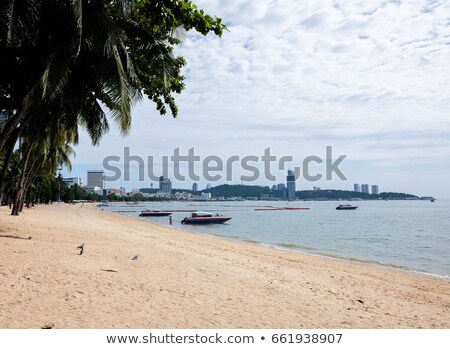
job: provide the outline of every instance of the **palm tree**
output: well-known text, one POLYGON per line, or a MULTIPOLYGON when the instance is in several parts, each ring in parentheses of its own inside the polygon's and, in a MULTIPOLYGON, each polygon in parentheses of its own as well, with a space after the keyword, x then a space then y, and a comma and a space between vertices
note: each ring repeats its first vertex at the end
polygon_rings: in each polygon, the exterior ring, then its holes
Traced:
MULTIPOLYGON (((0 69, 3 75, 0 81, 0 109, 7 112, 9 118, 0 131, 0 151, 4 157, 0 175, 0 199, 5 187, 5 178, 17 139, 21 136, 26 140, 22 149, 22 174, 16 190, 15 208, 23 200, 29 177, 34 178, 36 170, 33 165, 43 144, 32 143, 27 132, 43 125, 50 127, 48 121, 62 125, 61 135, 66 131, 77 134, 79 125, 86 128, 94 144, 98 143, 101 137, 109 128, 108 118, 101 106, 106 108, 123 133, 127 133, 130 127, 132 105, 141 98, 142 92, 155 102, 161 114, 166 114, 165 104, 170 107, 173 116, 177 116, 177 108, 171 93, 179 93, 185 87, 181 69, 185 63, 183 57, 173 57, 173 45, 180 43, 174 34, 180 26, 188 30, 194 28, 205 35, 211 31, 220 36, 225 28, 220 19, 215 19, 198 10, 189 0, 128 1, 124 0, 74 0, 70 1, 48 0, 5 0, 0 3, 0 69)), ((69 145, 72 141, 69 137, 64 144, 69 145)), ((58 151, 50 147, 50 151, 58 151)))
POLYGON ((20 96, 15 96, 10 111, 11 115, 0 134, 0 150, 2 150, 15 129, 24 127, 38 110, 58 100, 82 98, 88 98, 91 103, 89 118, 89 124, 100 122, 99 128, 104 130, 104 118, 98 100, 107 106, 123 132, 129 131, 132 104, 140 94, 139 85, 127 52, 125 32, 115 23, 112 14, 113 8, 104 1, 93 1, 81 0, 70 3, 53 0, 31 0, 20 2, 10 0, 3 3, 3 22, 7 23, 0 36, 1 50, 16 53, 8 56, 11 60, 3 64, 8 65, 17 55, 24 57, 16 68, 24 68, 28 71, 32 71, 22 84, 22 90, 13 89, 20 96))
POLYGON ((11 83, 2 85, 3 95, 15 96, 10 103, 10 116, 0 133, 0 152, 4 150, 4 159, 0 173, 0 197, 4 191, 5 175, 16 141, 25 128, 45 110, 59 108, 65 111, 54 121, 72 126, 80 124, 85 127, 90 135, 94 144, 98 143, 101 137, 109 128, 107 117, 100 104, 101 102, 108 107, 123 133, 127 132, 130 126, 132 103, 140 97, 140 90, 126 50, 124 33, 112 20, 102 1, 74 1, 71 7, 66 3, 53 0, 29 1, 19 3, 12 1, 3 2, 6 30, 0 36, 1 50, 9 53, 3 63, 5 68, 15 64, 17 55, 28 54, 19 65, 14 66, 15 70, 28 72, 20 89, 11 83), (33 32, 44 33, 45 38, 37 36, 33 32), (30 57, 29 52, 37 54, 30 57), (35 40, 28 39, 35 36, 35 40))
POLYGON ((38 173, 43 173, 54 174, 60 166, 72 167, 69 158, 74 155, 71 145, 78 143, 78 124, 76 122, 69 123, 73 118, 73 112, 66 107, 54 104, 51 109, 41 110, 24 129, 22 134, 23 138, 22 146, 19 150, 23 154, 21 160, 21 174, 14 201, 14 206, 12 214, 17 215, 22 209, 24 201, 27 196, 30 187, 34 179, 38 173))

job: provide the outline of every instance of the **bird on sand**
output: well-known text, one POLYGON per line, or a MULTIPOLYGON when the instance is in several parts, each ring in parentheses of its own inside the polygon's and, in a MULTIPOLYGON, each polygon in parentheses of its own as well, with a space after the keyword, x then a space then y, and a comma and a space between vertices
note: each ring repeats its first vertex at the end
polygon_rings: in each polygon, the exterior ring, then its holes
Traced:
POLYGON ((84 247, 85 243, 83 243, 76 248, 80 250, 79 256, 80 254, 81 256, 84 252, 84 247))

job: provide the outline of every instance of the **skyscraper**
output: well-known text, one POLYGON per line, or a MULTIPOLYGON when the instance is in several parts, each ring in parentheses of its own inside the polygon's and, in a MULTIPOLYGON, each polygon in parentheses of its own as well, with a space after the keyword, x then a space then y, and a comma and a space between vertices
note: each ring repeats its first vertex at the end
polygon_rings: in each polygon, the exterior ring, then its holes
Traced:
POLYGON ((164 178, 164 176, 161 176, 159 179, 159 192, 171 194, 172 188, 171 180, 167 178, 164 178))
POLYGON ((372 194, 378 195, 379 193, 379 186, 377 185, 372 185, 371 190, 372 188, 372 194))
POLYGON ((293 171, 292 170, 288 170, 288 173, 286 177, 287 191, 287 196, 288 200, 295 200, 296 195, 296 191, 295 176, 293 171))
POLYGON ((198 190, 198 184, 197 183, 193 183, 192 187, 192 191, 195 192, 199 191, 198 190))
POLYGON ((91 171, 87 171, 87 186, 90 187, 99 187, 104 190, 104 171, 102 170, 89 170, 91 171))
POLYGON ((361 192, 361 188, 360 184, 354 184, 354 192, 361 192))
POLYGON ((367 193, 368 195, 369 191, 369 185, 367 184, 363 184, 362 183, 361 188, 362 193, 367 193))

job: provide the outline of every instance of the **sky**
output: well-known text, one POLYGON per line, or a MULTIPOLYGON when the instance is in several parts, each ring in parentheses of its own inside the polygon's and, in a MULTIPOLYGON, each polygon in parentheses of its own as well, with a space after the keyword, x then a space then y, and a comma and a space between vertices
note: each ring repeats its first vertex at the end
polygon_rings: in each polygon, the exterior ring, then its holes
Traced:
MULTIPOLYGON (((290 156, 294 159, 282 171, 274 161, 271 171, 277 176, 274 181, 261 174, 254 182, 242 182, 241 176, 250 174, 240 164, 234 163, 232 177, 227 181, 225 172, 221 172, 223 178, 210 184, 236 184, 271 185, 285 181, 286 169, 304 168, 304 160, 311 156, 320 157, 325 162, 310 166, 310 174, 323 174, 322 180, 310 181, 301 174, 297 181, 297 191, 315 187, 353 190, 353 183, 378 184, 381 191, 402 192, 450 199, 450 1, 419 0, 415 1, 293 0, 197 0, 192 1, 208 13, 222 18, 229 28, 221 38, 189 32, 176 52, 186 58, 186 88, 181 95, 175 96, 179 109, 179 117, 160 116, 152 102, 144 100, 134 107, 131 133, 124 137, 114 126, 98 147, 92 147, 87 135, 82 133, 70 175, 66 169, 62 175, 86 177, 86 170, 103 168, 102 162, 106 156, 117 156, 124 160, 124 147, 129 147, 129 154, 143 157, 147 166, 147 156, 153 156, 154 174, 161 170, 162 156, 172 156, 176 147, 183 156, 192 147, 201 160, 195 167, 196 173, 202 174, 201 162, 208 156, 217 156, 225 163, 231 156, 262 156, 268 147, 275 157, 290 156), (333 174, 331 180, 326 179, 325 155, 327 146, 332 147, 333 160, 345 155, 339 167, 346 181, 333 174)), ((132 188, 149 187, 152 181, 146 176, 141 182, 134 162, 129 182, 122 177, 106 186, 132 188)), ((191 188, 193 180, 176 180, 170 167, 169 174, 176 188, 191 188)), ((205 187, 208 181, 200 177, 199 188, 205 187)), ((182 164, 179 171, 187 175, 187 165, 182 164)), ((262 172, 263 162, 252 162, 262 172)))

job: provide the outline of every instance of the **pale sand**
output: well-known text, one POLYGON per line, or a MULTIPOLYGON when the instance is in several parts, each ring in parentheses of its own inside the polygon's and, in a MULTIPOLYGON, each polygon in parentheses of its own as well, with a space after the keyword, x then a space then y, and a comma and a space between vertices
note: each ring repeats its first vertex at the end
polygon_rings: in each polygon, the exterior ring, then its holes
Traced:
POLYGON ((10 217, 7 208, 0 208, 0 241, 2 246, 0 256, 0 328, 38 328, 48 325, 58 328, 450 328, 450 282, 399 271, 289 252, 190 233, 161 226, 114 213, 98 211, 90 207, 55 205, 28 209, 19 217, 10 217), (85 252, 81 257, 75 247, 86 242, 85 252), (13 235, 33 239, 27 240, 10 238, 3 235, 13 235), (139 259, 131 260, 139 252, 139 259))

